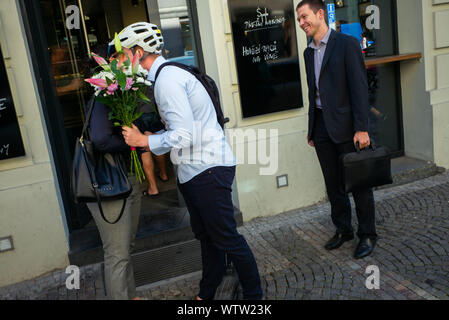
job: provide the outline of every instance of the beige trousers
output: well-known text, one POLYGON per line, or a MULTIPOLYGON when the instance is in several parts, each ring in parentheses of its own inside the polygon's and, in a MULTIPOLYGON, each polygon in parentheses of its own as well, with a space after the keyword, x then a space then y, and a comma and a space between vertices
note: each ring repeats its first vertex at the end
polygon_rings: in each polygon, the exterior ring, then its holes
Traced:
MULTIPOLYGON (((138 225, 141 208, 141 195, 140 186, 133 175, 128 178, 134 188, 128 199, 122 217, 116 224, 110 224, 103 220, 97 203, 89 203, 88 207, 98 227, 103 245, 104 254, 105 284, 108 299, 115 300, 126 300, 136 298, 136 292, 133 268, 130 253, 133 248, 138 225)), ((115 221, 119 214, 123 204, 123 200, 115 200, 113 201, 103 201, 102 206, 105 217, 110 221, 115 221)))

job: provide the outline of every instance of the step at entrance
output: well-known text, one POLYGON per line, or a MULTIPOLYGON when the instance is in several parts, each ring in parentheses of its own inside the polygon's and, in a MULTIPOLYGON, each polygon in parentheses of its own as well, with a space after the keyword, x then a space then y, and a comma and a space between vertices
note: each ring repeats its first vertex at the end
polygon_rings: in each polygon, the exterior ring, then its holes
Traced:
POLYGON ((427 178, 435 175, 441 172, 441 168, 437 167, 435 163, 428 161, 421 160, 409 157, 402 157, 393 159, 391 163, 392 167, 393 185, 383 186, 375 189, 383 189, 405 184, 410 183, 414 181, 427 178))

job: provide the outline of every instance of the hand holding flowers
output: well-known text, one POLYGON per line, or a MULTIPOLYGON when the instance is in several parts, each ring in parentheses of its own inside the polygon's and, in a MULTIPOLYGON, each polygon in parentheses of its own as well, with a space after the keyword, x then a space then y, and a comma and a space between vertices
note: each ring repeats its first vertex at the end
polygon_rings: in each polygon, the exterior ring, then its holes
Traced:
MULTIPOLYGON (((119 39, 116 33, 115 38, 116 57, 111 58, 109 63, 103 58, 93 53, 93 57, 101 68, 101 71, 96 73, 89 79, 84 80, 95 88, 95 100, 100 102, 108 106, 110 110, 109 119, 114 121, 114 125, 138 130, 132 123, 143 115, 139 110, 138 103, 149 103, 150 101, 146 95, 146 88, 152 84, 147 80, 148 72, 139 64, 140 58, 139 54, 134 55, 130 49, 122 47, 119 39)), ((132 146, 131 151, 131 174, 135 173, 137 179, 141 184, 145 177, 140 161, 137 155, 136 148, 132 146)), ((128 145, 138 145, 129 142, 128 145)))

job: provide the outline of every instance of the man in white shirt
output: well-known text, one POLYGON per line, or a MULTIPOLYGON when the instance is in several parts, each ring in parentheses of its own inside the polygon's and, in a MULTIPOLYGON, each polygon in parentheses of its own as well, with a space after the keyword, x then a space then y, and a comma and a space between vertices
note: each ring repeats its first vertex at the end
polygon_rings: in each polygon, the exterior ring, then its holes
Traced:
MULTIPOLYGON (((234 215, 231 192, 235 173, 236 160, 217 120, 217 116, 212 100, 201 82, 189 72, 174 66, 166 66, 161 70, 154 87, 155 98, 162 121, 166 124, 166 131, 148 136, 143 135, 135 126, 131 128, 123 127, 123 133, 126 143, 133 147, 149 148, 154 154, 159 155, 171 151, 171 160, 178 165, 178 186, 184 198, 190 214, 192 230, 201 242, 203 269, 203 275, 197 300, 213 300, 217 288, 221 283, 225 270, 225 252, 229 255, 236 269, 243 288, 244 299, 258 300, 262 298, 262 292, 259 273, 253 254, 244 237, 238 233, 234 215)), ((123 46, 131 48, 136 54, 140 54, 142 67, 149 71, 148 80, 154 83, 157 72, 166 61, 160 54, 163 46, 163 41, 161 33, 157 26, 147 23, 136 23, 126 28, 120 35, 123 46)))

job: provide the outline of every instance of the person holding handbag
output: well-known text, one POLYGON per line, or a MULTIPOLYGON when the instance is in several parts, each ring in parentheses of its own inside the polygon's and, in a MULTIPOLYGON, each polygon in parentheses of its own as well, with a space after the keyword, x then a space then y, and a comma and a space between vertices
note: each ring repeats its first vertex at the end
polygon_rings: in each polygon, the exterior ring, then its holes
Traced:
MULTIPOLYGON (((126 201, 122 200, 102 201, 100 207, 96 202, 86 203, 99 230, 103 245, 104 257, 105 284, 108 298, 114 300, 140 299, 136 296, 134 276, 130 253, 133 247, 138 225, 141 208, 141 200, 140 185, 134 176, 129 175, 128 179, 132 186, 132 191, 126 201)), ((120 154, 125 172, 130 172, 130 148, 125 142, 119 127, 114 127, 112 121, 108 119, 109 110, 107 106, 99 102, 94 101, 94 96, 88 103, 86 114, 92 109, 90 123, 90 138, 96 150, 103 153, 120 154)), ((107 56, 108 45, 97 47, 95 52, 102 56, 107 56)))

